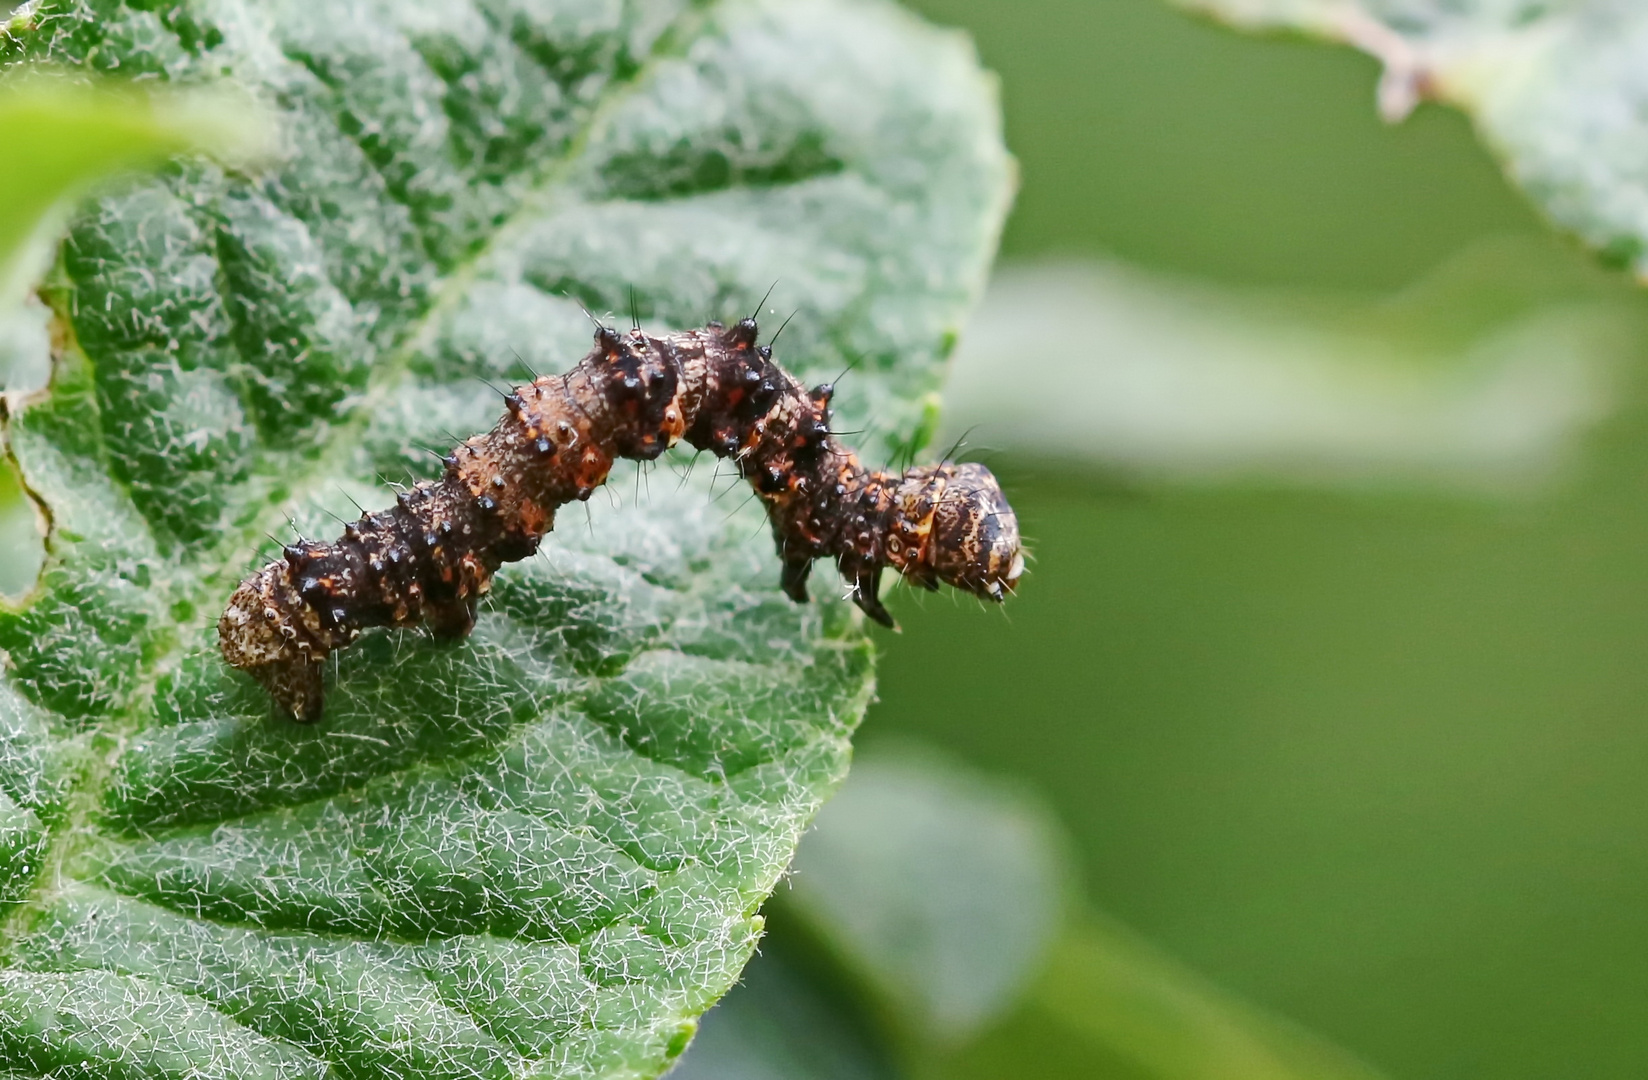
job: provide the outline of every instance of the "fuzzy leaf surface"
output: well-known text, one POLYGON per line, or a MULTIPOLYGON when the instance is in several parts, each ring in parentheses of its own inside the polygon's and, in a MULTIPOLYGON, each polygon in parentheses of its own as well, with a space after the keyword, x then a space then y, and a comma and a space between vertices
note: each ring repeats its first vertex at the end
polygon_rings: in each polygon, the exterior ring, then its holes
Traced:
POLYGON ((761 931, 758 913, 806 824, 846 770, 850 736, 871 693, 871 650, 855 616, 829 593, 805 608, 785 600, 759 512, 711 495, 712 470, 618 475, 585 515, 571 507, 540 558, 505 568, 471 638, 448 646, 415 632, 376 632, 336 657, 325 718, 310 728, 276 719, 258 688, 218 659, 214 623, 235 581, 274 552, 269 535, 321 535, 439 466, 429 454, 497 419, 495 383, 568 368, 589 346, 586 315, 636 307, 652 329, 748 314, 776 279, 775 303, 800 308, 777 353, 794 373, 825 379, 854 364, 837 402, 866 447, 911 446, 929 428, 944 357, 987 268, 1012 182, 992 90, 966 43, 871 0, 694 4, 672 0, 350 0, 322 7, 272 0, 183 3, 60 3, 25 9, 0 44, 8 60, 198 85, 231 78, 279 121, 279 160, 248 173, 190 158, 101 196, 77 215, 43 293, 54 310, 52 383, 44 393, 7 400, 5 447, 51 521, 47 565, 33 593, 0 616, 0 1057, 9 1076, 462 1078, 655 1076, 682 1051, 700 1015, 735 979, 761 931))

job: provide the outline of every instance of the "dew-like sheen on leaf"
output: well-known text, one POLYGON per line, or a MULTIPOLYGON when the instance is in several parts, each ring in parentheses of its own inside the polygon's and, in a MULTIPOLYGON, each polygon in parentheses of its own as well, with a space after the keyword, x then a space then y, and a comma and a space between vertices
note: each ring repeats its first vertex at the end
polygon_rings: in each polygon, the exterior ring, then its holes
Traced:
POLYGON ((750 313, 775 280, 774 307, 799 308, 777 351, 787 369, 823 380, 852 365, 835 406, 872 457, 921 440, 948 347, 986 272, 1012 181, 992 89, 965 42, 874 0, 691 3, 686 0, 197 0, 182 4, 62 0, 36 8, 0 46, 4 59, 198 84, 232 77, 277 113, 282 155, 251 175, 191 158, 110 191, 76 216, 45 294, 57 315, 50 391, 10 405, 5 444, 53 523, 45 574, 25 604, 0 611, 0 1059, 8 1076, 302 1078, 649 1077, 667 1067, 752 952, 765 900, 813 813, 846 771, 850 735, 871 693, 871 649, 854 614, 834 597, 801 607, 784 598, 761 514, 708 469, 622 474, 550 537, 543 556, 503 571, 473 636, 452 646, 415 632, 377 632, 336 658, 325 718, 312 728, 275 718, 261 689, 218 659, 214 625, 227 593, 293 526, 315 536, 439 467, 431 449, 491 425, 501 404, 486 384, 565 369, 589 348, 588 308, 639 315, 661 331, 750 313))

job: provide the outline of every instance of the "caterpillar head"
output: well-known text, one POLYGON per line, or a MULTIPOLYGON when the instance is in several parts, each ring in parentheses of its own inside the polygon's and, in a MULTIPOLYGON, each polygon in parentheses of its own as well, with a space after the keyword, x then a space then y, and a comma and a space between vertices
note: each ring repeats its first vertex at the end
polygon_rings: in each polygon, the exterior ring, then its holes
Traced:
POLYGON ((998 603, 1014 590, 1025 566, 1016 517, 992 473, 977 463, 962 463, 907 470, 898 486, 892 530, 887 545, 888 560, 909 580, 931 590, 942 582, 998 603))

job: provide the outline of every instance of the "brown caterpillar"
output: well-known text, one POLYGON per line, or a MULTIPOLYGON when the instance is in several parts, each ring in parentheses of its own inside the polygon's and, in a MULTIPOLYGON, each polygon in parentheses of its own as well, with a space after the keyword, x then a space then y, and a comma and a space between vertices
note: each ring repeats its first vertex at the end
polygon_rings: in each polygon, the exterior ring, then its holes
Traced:
POLYGON ((757 323, 747 319, 663 337, 598 327, 594 349, 565 376, 542 377, 507 394, 505 415, 491 432, 470 438, 444 459, 444 475, 400 494, 396 507, 362 516, 335 541, 296 543, 237 587, 218 625, 222 655, 230 665, 247 671, 297 720, 314 721, 323 709, 322 660, 370 627, 428 625, 437 636, 462 637, 474 627, 477 603, 501 564, 530 557, 553 524, 555 508, 573 499, 586 500, 606 479, 615 458, 654 459, 679 440, 733 461, 766 505, 782 563, 782 587, 795 602, 807 601, 806 582, 814 560, 833 555, 860 609, 886 627, 895 624, 877 597, 882 569, 890 565, 919 586, 936 590, 939 580, 997 602, 1014 589, 1024 567, 1016 518, 990 471, 977 464, 944 464, 896 473, 868 469, 829 432, 832 385, 805 389, 772 361, 770 348, 757 346, 757 323))

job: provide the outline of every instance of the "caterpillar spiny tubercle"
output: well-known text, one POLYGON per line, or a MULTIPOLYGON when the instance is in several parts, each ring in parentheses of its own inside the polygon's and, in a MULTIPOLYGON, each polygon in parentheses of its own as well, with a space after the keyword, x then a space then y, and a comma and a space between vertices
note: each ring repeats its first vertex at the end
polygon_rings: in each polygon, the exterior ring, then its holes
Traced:
POLYGON ((679 440, 732 461, 766 506, 782 564, 782 588, 797 603, 807 600, 806 582, 814 560, 834 557, 857 605, 878 624, 895 625, 877 597, 881 573, 889 565, 928 590, 943 582, 996 602, 1014 589, 1024 567, 1016 518, 991 472, 979 464, 945 464, 892 472, 869 469, 829 432, 831 385, 806 389, 772 361, 770 348, 759 346, 754 318, 729 327, 718 324, 663 337, 599 327, 592 351, 567 375, 538 378, 506 395, 506 413, 492 431, 470 438, 444 459, 444 475, 401 493, 394 508, 363 515, 332 542, 298 542, 239 585, 218 624, 224 660, 258 679, 280 707, 298 720, 313 721, 322 714, 324 657, 352 643, 366 627, 428 625, 436 636, 463 637, 473 628, 478 602, 501 564, 532 556, 562 503, 585 499, 604 482, 615 459, 653 460, 679 440))

